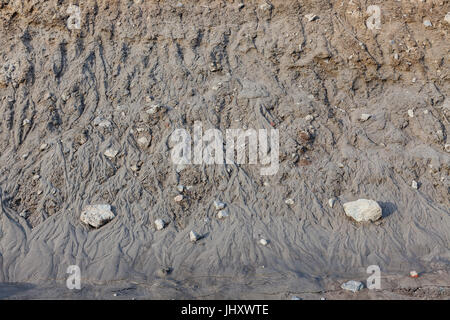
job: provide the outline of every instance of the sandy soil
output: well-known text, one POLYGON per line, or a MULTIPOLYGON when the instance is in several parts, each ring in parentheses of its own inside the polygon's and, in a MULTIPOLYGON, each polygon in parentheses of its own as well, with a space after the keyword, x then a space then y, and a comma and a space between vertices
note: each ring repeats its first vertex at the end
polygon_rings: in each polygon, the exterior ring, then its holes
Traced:
POLYGON ((450 83, 449 78, 450 24, 444 20, 450 6, 447 1, 250 1, 191 1, 80 1, 81 29, 72 31, 66 26, 68 1, 0 1, 0 7, 0 251, 0 298, 108 298, 117 291, 120 297, 149 298, 241 298, 290 299, 292 294, 303 298, 356 299, 449 298, 450 274, 450 158, 449 149, 450 83), (278 129, 280 134, 280 165, 276 175, 260 176, 260 164, 192 165, 178 171, 170 159, 170 134, 177 128, 192 129, 195 121, 224 132, 230 128, 278 129), (381 205, 384 217, 376 223, 357 223, 346 217, 341 204, 361 198, 373 199, 381 205), (340 289, 341 282, 353 279, 365 282, 368 265, 379 265, 384 280, 382 290, 348 293, 340 289), (79 222, 82 208, 95 203, 111 204, 116 218, 95 230, 79 222), (80 266, 83 290, 75 292, 65 289, 68 265, 80 266), (381 30, 369 30, 366 26, 368 5, 377 3, 381 9, 381 30), (226 202, 230 217, 217 220, 214 200, 226 202), (174 202, 178 185, 188 186, 182 202, 174 202), (156 231, 154 221, 160 217, 168 223, 164 230, 156 231), (204 238, 191 244, 188 234, 193 229, 204 238), (162 109, 150 117, 146 110, 157 103, 162 109), (103 154, 108 148, 119 152, 112 160, 103 154), (411 269, 421 273, 418 279, 408 278, 411 269), (327 204, 331 197, 338 199, 332 209, 327 204), (150 143, 144 146, 137 141, 144 136, 150 143), (367 121, 359 121, 363 113, 372 115, 367 121), (108 120, 109 126, 100 126, 98 119, 108 120), (259 243, 261 237, 270 241, 266 247, 259 243), (304 15, 317 14, 312 22, 304 15), (413 180, 418 182, 418 189, 410 187, 413 180))

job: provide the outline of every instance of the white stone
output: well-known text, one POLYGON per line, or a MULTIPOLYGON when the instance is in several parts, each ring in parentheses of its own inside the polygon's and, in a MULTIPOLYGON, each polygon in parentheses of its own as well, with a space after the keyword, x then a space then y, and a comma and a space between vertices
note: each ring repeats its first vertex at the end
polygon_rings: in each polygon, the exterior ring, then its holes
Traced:
POLYGON ((424 20, 423 23, 426 27, 432 27, 432 24, 430 20, 424 20))
POLYGON ((446 22, 449 24, 450 24, 450 12, 448 12, 445 17, 444 20, 446 22))
POLYGON ((100 115, 93 120, 93 124, 100 127, 108 128, 112 125, 110 121, 101 117, 100 115))
POLYGON ((450 144, 445 144, 444 148, 446 152, 450 152, 450 144))
POLYGON ((224 209, 226 205, 225 204, 225 203, 218 201, 214 201, 214 206, 216 210, 220 210, 224 209))
POLYGON ((32 122, 28 119, 24 119, 22 124, 23 124, 24 126, 29 124, 32 122))
POLYGON ((351 217, 358 222, 376 221, 382 217, 382 210, 380 206, 376 201, 364 199, 358 199, 360 200, 344 203, 343 207, 345 212, 347 216, 351 217))
POLYGON ((355 292, 359 291, 364 288, 364 287, 363 283, 358 281, 351 280, 341 285, 341 288, 345 290, 351 291, 355 293, 355 292))
POLYGON ((294 200, 290 198, 289 198, 285 200, 285 203, 289 205, 293 205, 294 204, 294 200))
POLYGON ((264 4, 260 5, 260 9, 264 11, 266 11, 272 9, 272 5, 271 5, 267 3, 262 3, 264 4))
POLYGON ((160 219, 156 219, 155 222, 154 221, 157 230, 161 230, 164 229, 165 225, 165 224, 164 220, 160 219))
POLYGON ((48 147, 48 144, 46 143, 42 144, 41 143, 40 150, 43 151, 48 147))
POLYGON ((411 109, 410 108, 407 112, 409 116, 409 117, 413 118, 414 116, 414 111, 411 109))
POLYGON ((336 201, 336 200, 335 198, 331 198, 328 200, 328 204, 330 208, 333 208, 336 201))
POLYGON ((228 217, 229 215, 227 210, 220 210, 217 215, 218 218, 221 219, 228 217))
POLYGON ((184 191, 184 186, 183 185, 179 185, 178 184, 177 189, 180 193, 184 191))
POLYGON ((117 156, 118 152, 117 150, 110 148, 108 148, 104 153, 105 156, 109 158, 115 158, 117 156))
POLYGON ((312 13, 310 14, 305 15, 305 19, 306 17, 310 23, 311 22, 317 19, 318 17, 318 16, 312 13))
POLYGON ((305 118, 304 117, 305 121, 311 122, 310 121, 314 120, 314 116, 309 114, 309 116, 308 114, 305 118))
POLYGON ((140 147, 145 148, 147 148, 150 144, 150 142, 148 138, 144 136, 140 137, 137 141, 140 147))
POLYGON ((80 216, 80 220, 84 223, 89 225, 95 228, 98 228, 110 221, 115 217, 110 205, 106 204, 98 204, 96 205, 89 205, 85 207, 80 216))
POLYGON ((360 120, 363 122, 368 120, 368 119, 372 117, 372 115, 370 114, 361 114, 360 120))
POLYGON ((183 199, 184 198, 183 195, 180 194, 180 195, 175 196, 174 199, 175 202, 181 202, 183 199))
POLYGON ((418 183, 414 180, 413 179, 411 186, 412 188, 417 189, 418 189, 418 183))
POLYGON ((189 235, 190 239, 191 242, 195 242, 199 240, 200 239, 200 235, 193 231, 190 231, 189 235))
POLYGON ((152 105, 148 110, 147 108, 146 113, 151 115, 156 113, 160 110, 160 106, 157 104, 152 105))
POLYGON ((260 239, 259 243, 264 246, 266 246, 268 243, 269 242, 265 239, 260 239))
POLYGON ((27 219, 29 217, 30 213, 28 210, 23 210, 20 214, 21 217, 25 219, 27 219))

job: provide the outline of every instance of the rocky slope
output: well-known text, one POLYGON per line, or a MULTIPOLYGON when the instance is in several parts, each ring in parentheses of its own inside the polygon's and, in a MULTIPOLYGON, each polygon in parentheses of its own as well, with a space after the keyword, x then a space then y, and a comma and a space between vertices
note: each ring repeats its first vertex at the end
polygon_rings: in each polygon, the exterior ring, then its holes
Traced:
POLYGON ((68 265, 80 265, 83 284, 109 286, 119 282, 145 285, 154 297, 247 297, 262 293, 269 296, 284 292, 313 292, 326 290, 342 279, 365 279, 368 265, 379 265, 383 274, 409 274, 410 269, 425 273, 449 270, 450 256, 450 142, 448 138, 450 110, 450 24, 445 16, 450 10, 450 1, 244 1, 24 1, 0 0, 0 282, 64 283, 68 265), (225 130, 230 128, 279 129, 280 139, 280 166, 275 176, 260 176, 260 165, 191 165, 179 171, 170 159, 170 134, 179 127, 191 130, 197 120, 206 128, 225 130), (384 217, 376 223, 355 223, 345 216, 342 203, 360 198, 373 199, 381 205, 384 217), (99 229, 92 229, 80 222, 80 213, 88 204, 110 203, 117 217, 99 229), (81 17, 80 29, 68 28, 68 5, 79 5, 81 17), (380 29, 368 29, 369 5, 378 5, 381 11, 380 29), (230 216, 218 221, 213 203, 216 199, 226 203, 230 216), (191 229, 205 237, 194 244, 189 241, 191 229), (158 232, 153 222, 160 217, 169 224, 158 232), (179 185, 190 186, 182 191, 183 201, 174 201, 179 185), (153 115, 146 112, 155 105, 160 106, 153 115), (331 209, 327 201, 334 197, 337 201, 331 209), (258 242, 261 238, 270 240, 266 247, 258 242), (114 157, 104 155, 112 149, 114 157))

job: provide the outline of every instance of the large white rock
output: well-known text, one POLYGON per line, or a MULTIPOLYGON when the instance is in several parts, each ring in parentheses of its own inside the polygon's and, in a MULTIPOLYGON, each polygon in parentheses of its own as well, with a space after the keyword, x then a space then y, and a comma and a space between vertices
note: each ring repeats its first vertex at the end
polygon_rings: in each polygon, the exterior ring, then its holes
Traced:
POLYGON ((372 200, 362 199, 358 199, 360 200, 344 203, 343 207, 346 214, 348 216, 359 222, 376 221, 382 217, 382 210, 380 206, 376 201, 372 200))
POLYGON ((87 224, 95 228, 98 228, 102 226, 113 219, 115 216, 111 209, 111 206, 107 204, 98 204, 96 205, 89 205, 85 207, 81 214, 80 219, 83 223, 87 224))

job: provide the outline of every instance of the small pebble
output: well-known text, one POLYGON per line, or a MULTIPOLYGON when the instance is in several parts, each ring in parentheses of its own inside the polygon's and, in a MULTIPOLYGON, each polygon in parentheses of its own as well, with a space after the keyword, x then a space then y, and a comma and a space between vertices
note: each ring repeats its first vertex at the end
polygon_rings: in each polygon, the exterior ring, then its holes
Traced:
POLYGON ((156 219, 155 222, 154 221, 157 230, 161 230, 164 229, 165 225, 165 224, 164 220, 160 219, 156 219))
POLYGON ((310 23, 311 22, 319 18, 318 17, 318 16, 312 13, 310 14, 305 15, 305 19, 306 17, 310 23))
POLYGON ((214 206, 216 210, 220 210, 224 209, 226 205, 225 204, 225 203, 218 201, 214 201, 214 206))
POLYGON ((413 179, 411 186, 413 189, 418 189, 418 183, 414 180, 413 179))
POLYGON ((217 215, 218 218, 221 219, 228 217, 229 215, 227 211, 228 210, 220 210, 217 215))
POLYGON ((184 195, 179 194, 181 195, 178 195, 174 197, 174 201, 178 202, 182 201, 184 197, 182 196, 184 195))
POLYGON ((418 278, 419 276, 419 274, 415 271, 411 271, 410 273, 410 277, 414 278, 418 278))
POLYGON ((191 242, 195 242, 199 240, 200 238, 200 237, 196 232, 192 231, 191 230, 189 234, 190 240, 191 242))
POLYGON ((371 118, 372 115, 370 114, 361 114, 360 120, 363 122, 369 120, 367 119, 371 118))
POLYGON ((426 27, 432 27, 432 24, 430 20, 424 20, 423 23, 426 27))
POLYGON ((108 148, 104 153, 105 156, 109 158, 115 158, 117 156, 118 152, 117 150, 110 148, 108 148))
POLYGON ((328 200, 328 204, 330 208, 333 208, 336 201, 336 200, 335 198, 331 198, 328 200))
POLYGON ((264 246, 266 246, 268 243, 269 242, 265 239, 260 239, 259 243, 264 246))
POLYGON ((294 204, 294 200, 290 198, 289 198, 285 200, 285 203, 289 205, 293 205, 294 204))

